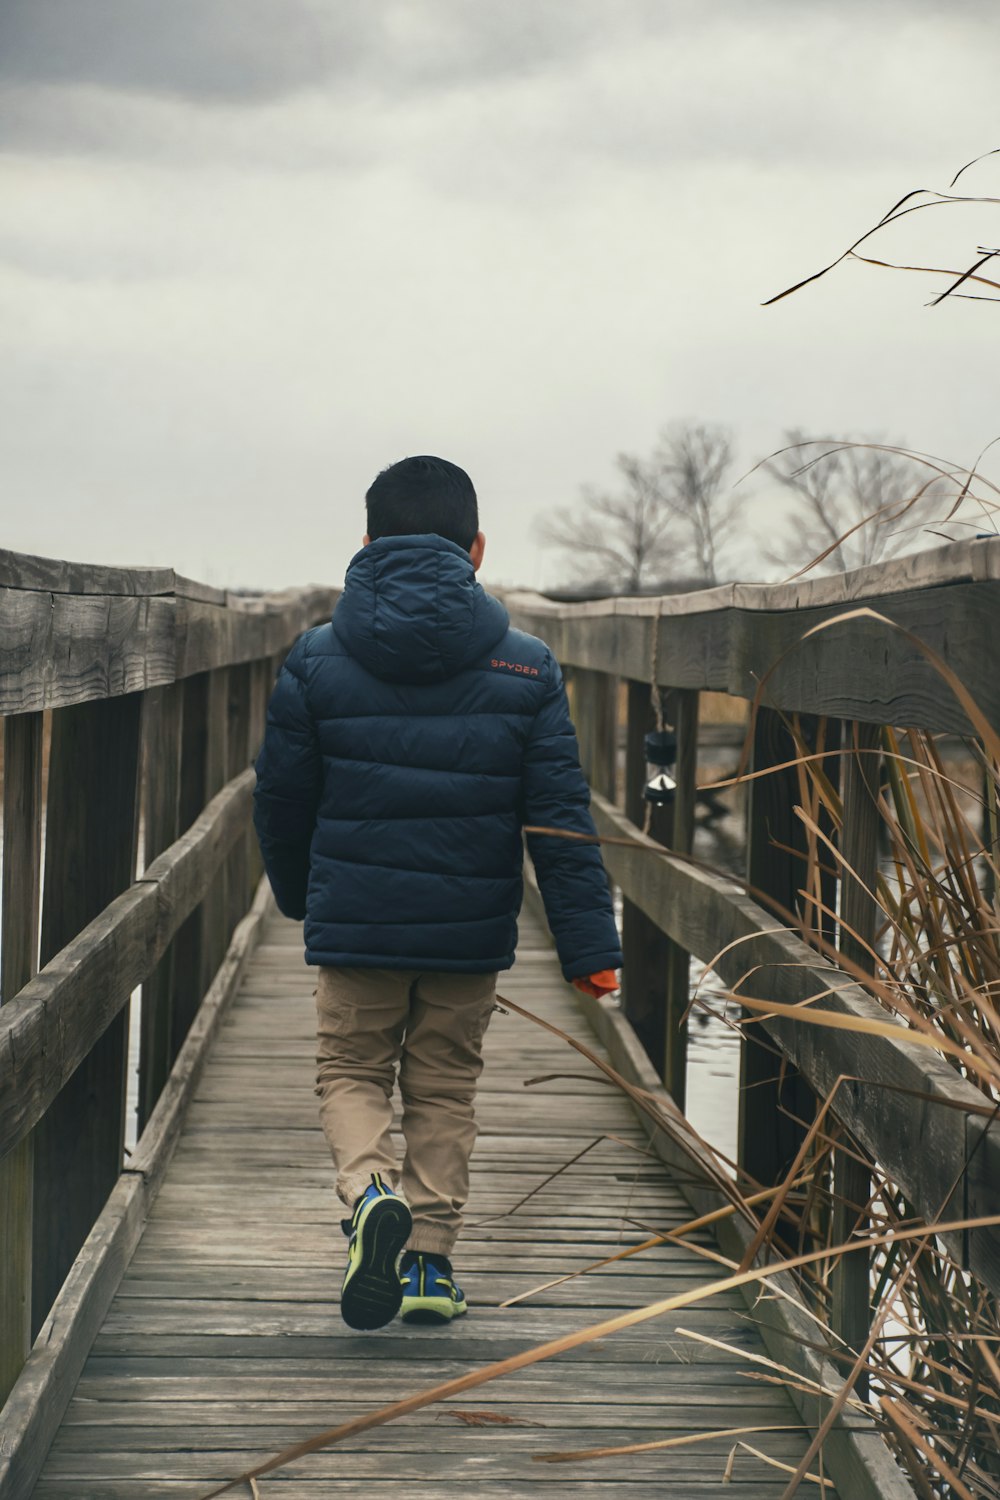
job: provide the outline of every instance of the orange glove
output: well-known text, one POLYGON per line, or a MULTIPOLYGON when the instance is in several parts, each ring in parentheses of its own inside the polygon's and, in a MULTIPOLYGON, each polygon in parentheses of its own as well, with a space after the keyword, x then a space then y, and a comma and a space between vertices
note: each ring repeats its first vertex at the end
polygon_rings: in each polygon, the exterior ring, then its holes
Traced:
POLYGON ((571 982, 573 986, 583 993, 599 998, 604 995, 619 990, 619 984, 615 971, 611 970, 603 970, 588 976, 581 976, 573 978, 571 982))

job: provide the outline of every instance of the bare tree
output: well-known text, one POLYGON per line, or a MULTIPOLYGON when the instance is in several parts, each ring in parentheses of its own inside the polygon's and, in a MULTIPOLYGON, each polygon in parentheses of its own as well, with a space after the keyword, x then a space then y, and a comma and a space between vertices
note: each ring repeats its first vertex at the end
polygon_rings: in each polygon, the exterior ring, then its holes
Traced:
POLYGON ((615 591, 635 593, 648 586, 667 563, 671 552, 667 533, 670 517, 639 461, 626 454, 619 454, 615 462, 624 482, 616 493, 606 493, 585 486, 579 506, 558 508, 538 529, 543 543, 561 550, 572 563, 578 576, 600 581, 615 591))
POLYGON ((715 583, 718 551, 735 506, 724 491, 724 482, 732 461, 731 439, 727 429, 705 425, 675 425, 664 428, 653 454, 647 459, 621 453, 615 462, 624 483, 614 494, 585 488, 580 506, 560 508, 538 529, 543 543, 560 549, 574 563, 577 574, 621 592, 639 592, 667 579, 694 573, 700 580, 715 583))
POLYGON ((767 464, 768 469, 801 501, 787 534, 767 549, 767 557, 784 568, 801 568, 814 560, 829 571, 847 571, 897 554, 912 545, 915 530, 929 521, 938 506, 939 490, 898 447, 863 438, 834 442, 809 441, 799 429, 786 432, 787 448, 767 464))
POLYGON ((667 505, 688 538, 699 576, 711 584, 717 582, 718 554, 727 539, 739 505, 726 481, 733 460, 731 436, 727 429, 717 425, 671 425, 663 430, 653 460, 660 478, 661 489, 667 505))

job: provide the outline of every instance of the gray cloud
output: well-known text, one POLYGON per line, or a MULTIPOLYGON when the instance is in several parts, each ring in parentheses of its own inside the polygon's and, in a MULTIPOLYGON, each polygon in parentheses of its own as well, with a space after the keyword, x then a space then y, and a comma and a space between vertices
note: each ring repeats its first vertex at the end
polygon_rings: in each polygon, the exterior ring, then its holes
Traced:
POLYGON ((0 78, 11 82, 45 84, 88 84, 143 93, 177 95, 197 100, 264 100, 315 84, 337 71, 350 71, 365 48, 373 29, 360 11, 349 26, 338 19, 339 7, 318 8, 304 0, 284 0, 280 7, 267 0, 128 0, 7 0, 0 14, 0 78))
MULTIPOLYGON (((377 5, 365 0, 330 5, 322 0, 169 0, 7 0, 0 15, 0 78, 15 83, 84 84, 132 92, 178 96, 202 102, 261 102, 337 79, 361 81, 391 92, 435 90, 475 78, 529 70, 598 43, 607 31, 610 11, 596 0, 545 0, 533 6, 473 7, 459 0, 393 0, 377 5)), ((656 24, 657 8, 647 0, 623 0, 614 11, 613 31, 656 24)))
MULTIPOLYGON (((0 13, 0 81, 35 84, 80 84, 201 101, 259 103, 335 80, 360 82, 393 95, 467 85, 475 80, 538 71, 637 36, 654 37, 747 23, 745 0, 721 0, 709 7, 695 0, 535 0, 488 6, 457 0, 239 0, 5 0, 0 13)), ((757 0, 753 23, 764 31, 772 20, 796 15, 800 0, 757 0)), ((884 0, 879 12, 912 15, 941 10, 937 0, 884 0)), ((952 26, 961 26, 962 16, 991 15, 994 0, 956 0, 949 13, 952 26)), ((862 0, 842 0, 838 13, 862 9, 862 0)))

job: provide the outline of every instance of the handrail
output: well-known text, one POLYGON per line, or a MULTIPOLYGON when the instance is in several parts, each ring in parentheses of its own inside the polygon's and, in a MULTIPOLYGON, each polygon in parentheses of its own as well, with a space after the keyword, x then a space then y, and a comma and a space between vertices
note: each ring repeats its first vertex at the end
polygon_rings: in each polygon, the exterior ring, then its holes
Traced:
POLYGON ((187 580, 168 569, 99 568, 0 551, 0 714, 18 714, 113 697, 173 683, 201 672, 266 658, 286 649, 304 629, 330 614, 340 591, 318 586, 244 595, 187 580))
POLYGON ((187 917, 203 899, 226 856, 247 827, 254 783, 253 771, 247 770, 234 779, 215 797, 195 823, 130 886, 83 929, 0 1012, 0 1156, 15 1147, 37 1123, 137 986, 147 979, 187 917))
POLYGON ((280 661, 303 630, 329 617, 340 591, 318 586, 243 595, 186 579, 171 569, 103 567, 0 551, 0 713, 4 718, 3 896, 0 913, 0 1194, 7 1206, 4 1261, 0 1267, 0 1400, 9 1392, 32 1341, 122 1171, 130 994, 141 984, 139 1131, 149 1119, 236 928, 248 909, 261 870, 250 829, 252 773, 247 769, 262 739, 267 699, 280 661))
MULTIPOLYGON (((799 1004, 827 991, 823 1005, 866 1020, 892 1020, 852 977, 867 967, 874 938, 878 845, 878 774, 884 725, 975 736, 948 678, 960 679, 989 723, 1000 726, 1000 676, 995 669, 995 641, 1000 620, 1000 537, 953 544, 847 574, 775 584, 734 584, 682 595, 558 603, 521 590, 504 595, 514 626, 545 637, 567 672, 575 721, 600 833, 632 842, 606 845, 608 871, 623 893, 624 1010, 669 1090, 683 1107, 689 953, 711 962, 731 941, 739 943, 716 966, 730 987, 752 972, 744 992, 758 999, 799 1004), (694 824, 699 705, 704 692, 755 701, 749 768, 769 774, 746 785, 748 883, 760 900, 671 856, 649 852, 659 846, 690 856, 694 824), (795 809, 803 798, 794 763, 806 745, 821 755, 833 740, 837 755, 822 763, 839 791, 843 828, 820 827, 844 857, 816 862, 811 922, 835 961, 838 941, 850 974, 809 947, 774 914, 800 908, 808 841, 795 809), (644 736, 652 724, 651 687, 654 677, 678 739, 674 811, 653 810, 651 840, 643 837, 644 736), (615 805, 621 689, 627 704, 624 809, 615 805)), ((988 1097, 933 1051, 908 1041, 802 1024, 776 1014, 743 1029, 739 1160, 750 1181, 779 1183, 800 1145, 816 1102, 836 1087, 832 1112, 929 1222, 956 1209, 970 1218, 1000 1213, 1000 1126, 988 1097)), ((865 1342, 870 1286, 863 1256, 837 1266, 833 1298, 835 1330, 855 1349, 865 1342)), ((1000 1230, 985 1228, 965 1233, 948 1250, 985 1288, 1000 1296, 1000 1230)), ((869 1195, 864 1163, 838 1151, 835 1238, 848 1239, 869 1195)))
POLYGON ((829 578, 776 585, 731 584, 710 590, 671 596, 609 599, 576 604, 557 604, 533 593, 509 592, 505 597, 514 625, 547 639, 562 664, 649 683, 654 659, 662 684, 678 689, 719 691, 752 700, 767 673, 766 702, 784 710, 839 717, 867 723, 913 724, 932 730, 969 734, 972 728, 947 683, 902 632, 916 632, 966 684, 975 684, 979 705, 992 721, 1000 724, 1000 676, 994 669, 994 639, 1000 592, 1000 537, 958 544, 829 578), (804 640, 807 630, 866 605, 901 627, 893 631, 871 619, 856 619, 835 632, 825 631, 804 640))

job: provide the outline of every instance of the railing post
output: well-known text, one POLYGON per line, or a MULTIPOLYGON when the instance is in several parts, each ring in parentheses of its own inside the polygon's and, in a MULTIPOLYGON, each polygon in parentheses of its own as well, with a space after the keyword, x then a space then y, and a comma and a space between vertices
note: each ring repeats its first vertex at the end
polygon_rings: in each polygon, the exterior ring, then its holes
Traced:
MULTIPOLYGON (((255 760, 263 743, 266 723, 267 706, 274 683, 274 673, 271 658, 266 658, 251 663, 251 707, 249 737, 249 751, 251 762, 255 760)), ((263 873, 263 865, 256 836, 251 828, 248 844, 248 855, 251 891, 255 888, 263 873)))
MULTIPOLYGON (((226 749, 226 782, 241 773, 250 764, 251 694, 252 684, 250 663, 232 665, 228 670, 227 724, 226 749)), ((227 946, 232 933, 249 908, 253 888, 250 882, 250 846, 253 839, 252 829, 236 843, 226 863, 226 903, 225 932, 227 946)))
MULTIPOLYGON (((39 712, 7 717, 4 726, 3 879, 0 900, 0 1003, 11 999, 36 972, 41 878, 41 794, 43 715, 39 712)), ((5 1402, 31 1348, 32 1207, 33 1139, 30 1135, 0 1160, 0 1202, 3 1206, 4 1252, 0 1260, 0 1406, 5 1402)))
MULTIPOLYGON (((53 712, 47 801, 40 961, 44 965, 133 881, 136 858, 142 693, 61 707, 53 712)), ((34 1132, 33 1332, 37 1332, 118 1177, 123 1159, 128 1016, 126 1003, 58 1096, 34 1132)))
MULTIPOLYGON (((676 770, 677 789, 669 840, 670 848, 682 854, 691 854, 693 844, 697 775, 697 756, 699 693, 693 690, 677 690, 671 694, 672 712, 678 747, 676 770)), ((688 1025, 685 1018, 690 996, 690 958, 688 952, 674 941, 670 941, 668 953, 663 1080, 679 1109, 685 1108, 688 1025)))
MULTIPOLYGON (((144 863, 146 867, 178 838, 180 831, 181 754, 183 688, 179 682, 147 690, 143 710, 144 863)), ((141 1135, 172 1066, 172 1009, 176 948, 171 943, 159 964, 142 986, 137 1127, 137 1135, 141 1135)))
POLYGON ((573 716, 579 744, 581 765, 591 787, 610 800, 615 800, 617 774, 617 719, 618 679, 601 672, 574 667, 572 676, 573 716))
MULTIPOLYGON (((207 728, 205 778, 205 804, 226 784, 229 763, 228 742, 229 714, 229 669, 222 667, 208 672, 207 697, 207 728)), ((209 986, 224 956, 228 943, 225 927, 228 907, 228 861, 223 863, 202 904, 201 915, 203 929, 202 966, 196 1010, 209 986)))
MULTIPOLYGON (((207 685, 208 673, 202 672, 183 679, 179 685, 182 693, 182 720, 179 817, 179 833, 185 833, 206 803, 207 685)), ((202 965, 203 930, 200 910, 195 910, 179 929, 174 944, 175 949, 171 1011, 171 1060, 177 1056, 200 1002, 202 965)))
MULTIPOLYGON (((760 1024, 743 1026, 737 1160, 749 1175, 764 1186, 780 1182, 792 1162, 815 1111, 815 1098, 795 1069, 784 1061, 760 1024)), ((805 840, 801 822, 793 813, 799 799, 798 776, 793 766, 752 781, 748 784, 747 869, 751 892, 774 899, 786 912, 795 912, 802 906, 797 894, 805 876, 805 840)), ((757 772, 796 758, 796 744, 777 711, 761 706, 755 723, 752 769, 757 772)))
MULTIPOLYGON (((658 1073, 662 1076, 666 1051, 667 980, 671 948, 670 939, 632 902, 624 897, 622 914, 623 970, 623 1004, 624 1012, 658 1073)), ((655 723, 650 697, 650 686, 647 682, 630 680, 627 689, 627 725, 624 804, 626 816, 639 828, 643 825, 646 806, 642 793, 646 778, 645 736, 655 723)), ((655 837, 662 837, 662 813, 658 809, 650 829, 655 837)))
MULTIPOLYGON (((840 949, 846 958, 871 974, 876 966, 872 953, 876 932, 878 908, 874 893, 878 865, 880 728, 866 723, 845 724, 845 747, 854 751, 843 760, 843 820, 841 850, 845 863, 856 875, 842 871, 840 949)), ((833 1271, 831 1326, 855 1353, 865 1344, 870 1328, 870 1257, 863 1252, 842 1256, 833 1271)), ((867 1219, 866 1210, 871 1191, 870 1169, 848 1151, 837 1150, 834 1159, 833 1241, 844 1244, 867 1219)), ((867 1379, 863 1372, 855 1388, 862 1400, 867 1398, 867 1379)))

